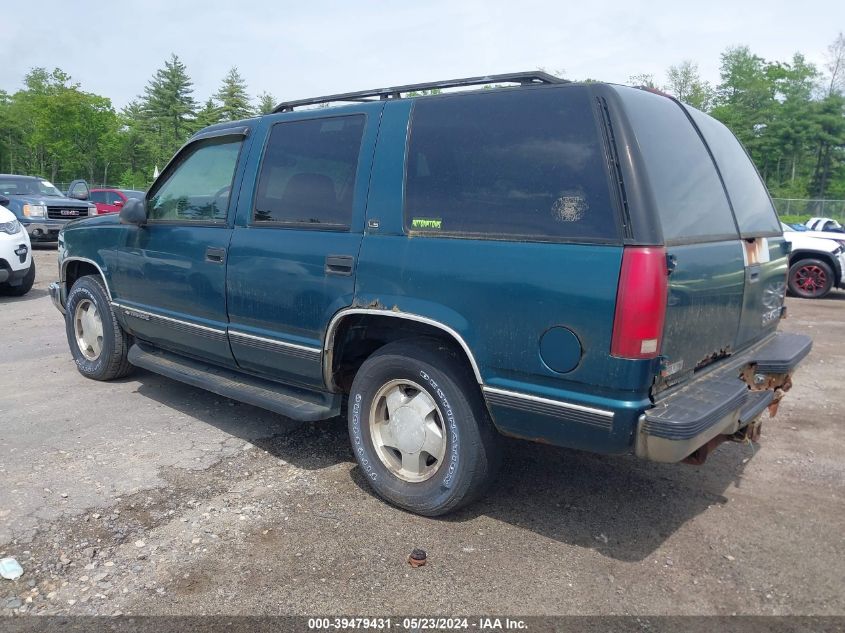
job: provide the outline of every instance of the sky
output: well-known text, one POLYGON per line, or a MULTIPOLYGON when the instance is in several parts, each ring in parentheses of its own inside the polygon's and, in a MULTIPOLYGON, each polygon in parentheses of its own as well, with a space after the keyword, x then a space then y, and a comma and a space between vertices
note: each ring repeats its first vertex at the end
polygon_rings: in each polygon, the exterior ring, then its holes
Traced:
POLYGON ((629 0, 613 2, 592 1, 476 0, 382 2, 371 0, 350 2, 262 0, 111 0, 0 0, 0 88, 10 93, 20 88, 25 74, 33 67, 61 68, 86 90, 110 98, 118 109, 140 94, 153 74, 173 52, 186 64, 199 103, 213 95, 229 68, 236 65, 248 83, 250 93, 271 92, 278 101, 417 82, 545 68, 570 79, 590 78, 625 83, 633 74, 652 73, 662 85, 668 66, 689 59, 697 63, 703 79, 718 83, 720 54, 729 46, 748 45, 754 53, 768 60, 786 61, 798 50, 821 68, 829 45, 845 27, 845 0, 764 1, 748 0, 694 2, 629 0))

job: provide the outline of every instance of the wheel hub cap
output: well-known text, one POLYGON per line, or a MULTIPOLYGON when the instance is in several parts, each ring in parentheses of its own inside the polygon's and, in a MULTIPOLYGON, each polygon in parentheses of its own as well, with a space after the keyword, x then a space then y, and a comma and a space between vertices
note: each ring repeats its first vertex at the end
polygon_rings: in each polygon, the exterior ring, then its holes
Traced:
POLYGON ((374 448, 381 462, 396 476, 408 482, 419 482, 427 480, 439 470, 445 456, 447 439, 440 410, 431 395, 416 383, 406 380, 393 380, 384 385, 374 397, 370 415, 370 433, 374 448))
POLYGON ((74 313, 74 329, 76 341, 80 351, 86 359, 93 361, 98 359, 102 351, 103 335, 103 324, 96 306, 90 300, 84 299, 78 303, 74 313))

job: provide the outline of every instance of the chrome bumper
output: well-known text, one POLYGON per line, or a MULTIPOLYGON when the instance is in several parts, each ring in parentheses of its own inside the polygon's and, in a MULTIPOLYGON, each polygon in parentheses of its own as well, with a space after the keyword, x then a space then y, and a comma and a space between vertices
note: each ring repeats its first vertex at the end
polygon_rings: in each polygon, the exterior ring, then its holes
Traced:
POLYGON ((48 288, 51 299, 55 307, 63 314, 65 314, 64 301, 62 290, 62 285, 57 281, 51 283, 48 288))

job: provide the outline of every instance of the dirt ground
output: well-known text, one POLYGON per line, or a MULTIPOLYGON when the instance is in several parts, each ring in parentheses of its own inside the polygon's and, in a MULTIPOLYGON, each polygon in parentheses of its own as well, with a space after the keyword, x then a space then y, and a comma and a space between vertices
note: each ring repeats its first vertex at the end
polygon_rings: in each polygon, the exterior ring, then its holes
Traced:
POLYGON ((760 445, 725 444, 701 467, 645 463, 632 457, 609 458, 515 441, 508 443, 505 470, 487 499, 445 520, 420 518, 390 507, 371 494, 352 460, 343 419, 305 425, 141 371, 114 383, 98 383, 79 376, 71 360, 60 315, 49 301, 46 285, 56 277, 56 250, 37 250, 37 286, 24 298, 0 298, 0 556, 14 556, 25 571, 18 581, 0 580, 0 613, 87 614, 521 614, 845 614, 845 439, 842 432, 845 373, 845 291, 817 301, 788 300, 789 314, 781 329, 813 334, 816 343, 774 420, 765 422, 760 445), (405 560, 416 547, 427 550, 429 565, 413 570, 405 560))

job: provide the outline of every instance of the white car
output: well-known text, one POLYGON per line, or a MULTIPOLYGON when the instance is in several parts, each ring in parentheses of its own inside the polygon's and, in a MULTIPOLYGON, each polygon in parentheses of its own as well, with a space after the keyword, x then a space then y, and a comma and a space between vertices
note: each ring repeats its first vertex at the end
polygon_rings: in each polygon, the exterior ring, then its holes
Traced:
POLYGON ((787 281, 787 288, 792 295, 804 298, 820 298, 825 296, 834 288, 845 288, 845 234, 842 234, 842 239, 830 239, 826 236, 822 238, 812 231, 798 231, 782 223, 784 238, 791 244, 789 275, 787 281))
POLYGON ((819 232, 837 232, 842 235, 845 235, 845 228, 837 221, 831 218, 819 217, 812 217, 804 224, 809 230, 819 232))
POLYGON ((0 205, 0 295, 22 296, 29 292, 35 280, 35 264, 32 258, 30 239, 26 231, 13 213, 4 207, 0 205))

